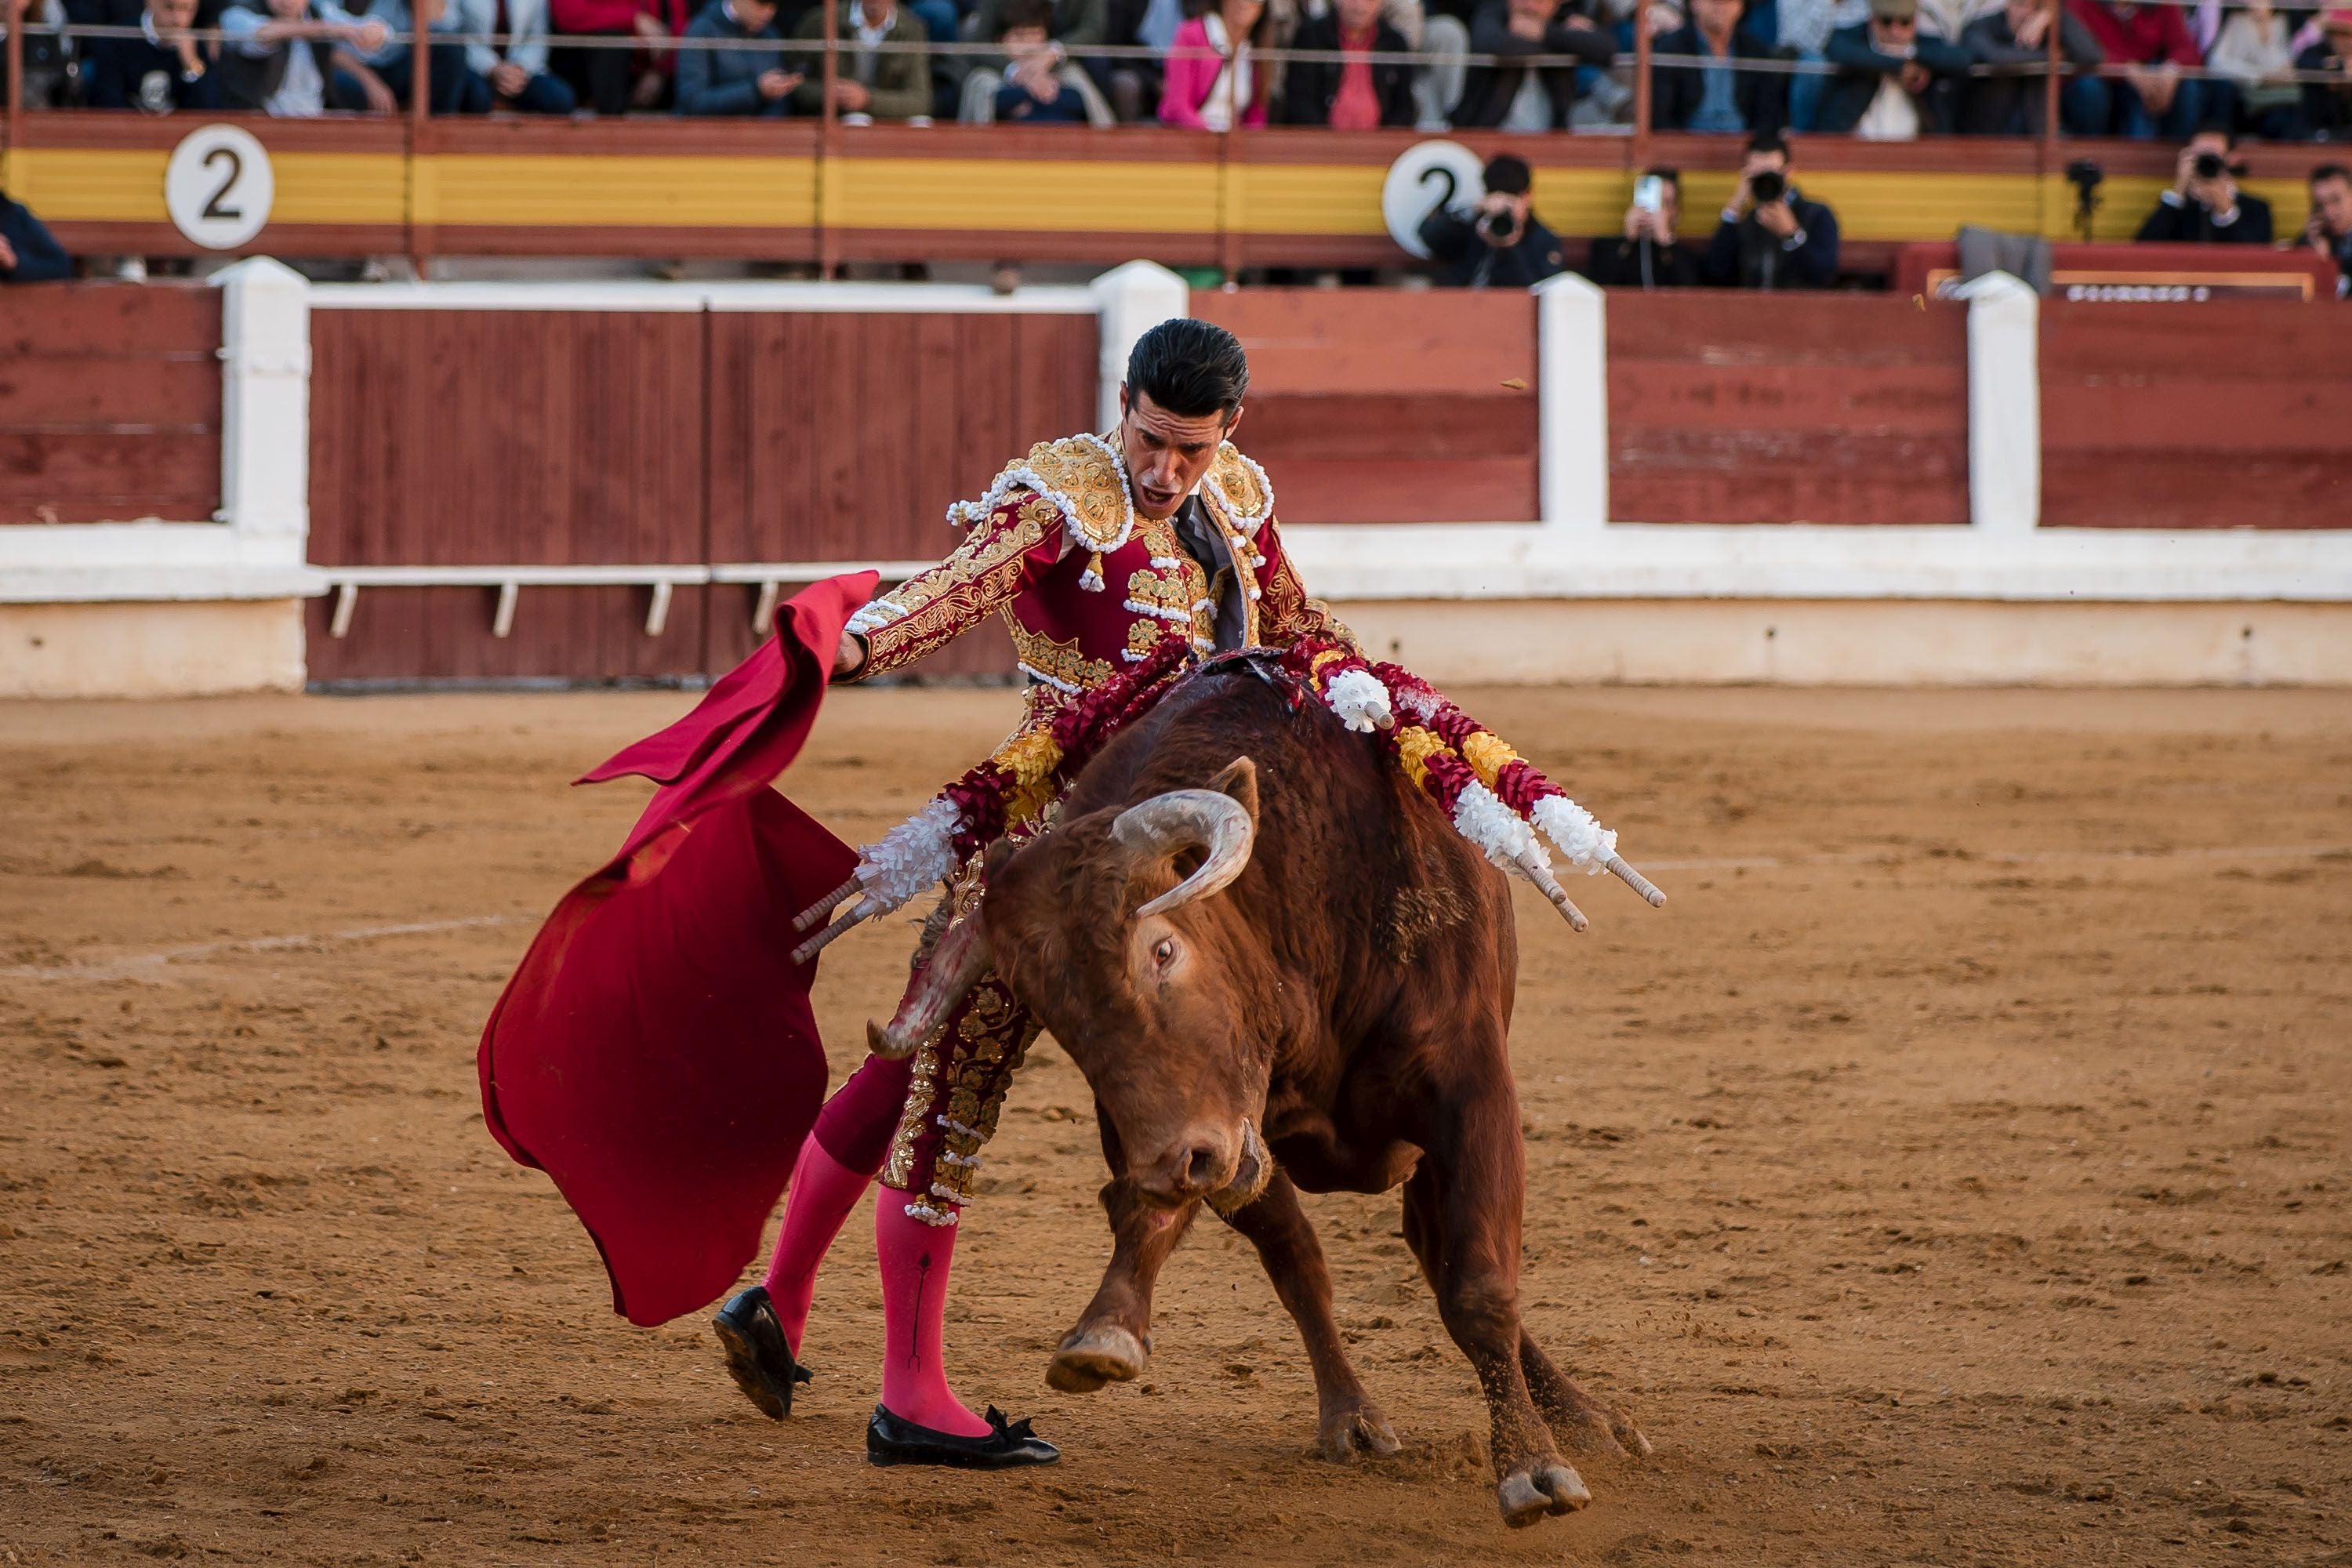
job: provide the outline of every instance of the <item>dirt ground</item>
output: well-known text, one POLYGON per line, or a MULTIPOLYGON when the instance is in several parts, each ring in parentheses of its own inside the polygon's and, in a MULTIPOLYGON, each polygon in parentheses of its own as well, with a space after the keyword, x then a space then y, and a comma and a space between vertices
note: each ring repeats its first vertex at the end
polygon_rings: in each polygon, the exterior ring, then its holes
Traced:
MULTIPOLYGON (((1577 889, 1595 928, 1578 939, 1524 890, 1517 1053, 1528 1139, 1526 1316, 1559 1361, 1633 1411, 1658 1448, 1649 1463, 1583 1460, 1594 1507, 1521 1533, 1499 1526, 1483 1459, 1484 1411, 1399 1238, 1393 1198, 1313 1199, 1358 1365, 1408 1440, 1402 1458, 1344 1469, 1318 1462, 1305 1358, 1246 1247, 1206 1223, 1170 1266, 1149 1382, 1078 1398, 1044 1387, 1045 1354, 1087 1296, 1106 1251, 1089 1096, 1066 1058, 1042 1047, 1018 1085, 960 1249, 950 1356, 961 1388, 1036 1419, 1066 1463, 1006 1478, 869 1469, 861 1452, 879 1351, 869 1224, 856 1218, 823 1281, 805 1352, 820 1374, 789 1425, 767 1423, 731 1387, 700 1318, 647 1332, 614 1318, 595 1252, 542 1176, 510 1165, 481 1127, 473 1070, 477 1030, 541 913, 615 843, 643 797, 631 784, 568 792, 564 780, 690 700, 662 692, 0 707, 0 1563, 204 1557, 229 1563, 2352 1563, 2352 692, 1486 691, 1456 694, 1601 812, 1674 900, 1654 912, 1611 883, 1577 889)), ((845 692, 793 777, 795 795, 852 840, 879 832, 1002 734, 1009 692, 845 692)), ((904 970, 903 930, 856 935, 828 955, 818 1001, 838 1072, 904 970)))

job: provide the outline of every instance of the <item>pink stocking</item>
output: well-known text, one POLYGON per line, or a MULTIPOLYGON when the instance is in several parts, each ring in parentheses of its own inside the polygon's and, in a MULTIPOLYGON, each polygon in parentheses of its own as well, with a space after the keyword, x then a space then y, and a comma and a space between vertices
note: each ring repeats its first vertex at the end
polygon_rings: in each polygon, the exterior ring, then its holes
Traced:
POLYGON ((906 1214, 906 1194, 887 1189, 880 1193, 877 1206, 876 1236, 884 1298, 886 1348, 881 1403, 894 1415, 923 1426, 961 1436, 984 1436, 992 1428, 960 1401, 949 1385, 942 1361, 943 1315, 957 1227, 933 1226, 906 1214))
POLYGON ((824 1106, 798 1156, 773 1258, 763 1281, 790 1348, 797 1354, 810 1310, 817 1270, 840 1229, 887 1157, 889 1138, 898 1124, 912 1069, 912 1060, 888 1061, 871 1057, 824 1106))
POLYGON ((798 1355, 811 1307, 818 1269, 830 1245, 873 1179, 872 1173, 851 1170, 834 1158, 815 1137, 804 1141, 792 1177, 784 1218, 764 1283, 789 1347, 798 1355))

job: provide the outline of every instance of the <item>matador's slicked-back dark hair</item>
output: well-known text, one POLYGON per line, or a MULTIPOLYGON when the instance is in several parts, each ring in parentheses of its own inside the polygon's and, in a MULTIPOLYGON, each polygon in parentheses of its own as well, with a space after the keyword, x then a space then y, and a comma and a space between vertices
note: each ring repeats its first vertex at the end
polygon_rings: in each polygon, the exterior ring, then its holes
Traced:
POLYGON ((1179 416, 1191 418, 1215 415, 1229 419, 1240 408, 1249 383, 1246 355, 1238 339, 1225 329, 1198 319, 1181 318, 1160 322, 1139 337, 1129 355, 1126 378, 1131 396, 1148 395, 1157 405, 1179 416))

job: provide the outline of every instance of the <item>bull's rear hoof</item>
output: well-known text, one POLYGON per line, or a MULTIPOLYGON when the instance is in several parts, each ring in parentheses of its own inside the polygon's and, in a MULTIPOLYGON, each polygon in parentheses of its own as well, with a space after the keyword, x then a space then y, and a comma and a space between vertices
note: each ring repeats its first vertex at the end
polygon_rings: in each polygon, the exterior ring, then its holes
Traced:
POLYGON ((1538 1462, 1527 1469, 1517 1470, 1505 1477, 1497 1488, 1498 1505, 1506 1524, 1516 1529, 1532 1525, 1546 1515, 1563 1515, 1588 1506, 1591 1500, 1589 1489, 1572 1468, 1555 1460, 1538 1462))
POLYGON ((1361 1456, 1386 1458, 1400 1452, 1401 1444, 1385 1415, 1368 1397, 1330 1413, 1321 1420, 1318 1444, 1321 1457, 1328 1462, 1348 1464, 1361 1456))
POLYGON ((1140 1375, 1150 1361, 1148 1348, 1132 1332, 1113 1323, 1075 1329, 1065 1338, 1049 1364, 1046 1381, 1057 1391, 1075 1394, 1096 1392, 1110 1382, 1130 1381, 1140 1375))

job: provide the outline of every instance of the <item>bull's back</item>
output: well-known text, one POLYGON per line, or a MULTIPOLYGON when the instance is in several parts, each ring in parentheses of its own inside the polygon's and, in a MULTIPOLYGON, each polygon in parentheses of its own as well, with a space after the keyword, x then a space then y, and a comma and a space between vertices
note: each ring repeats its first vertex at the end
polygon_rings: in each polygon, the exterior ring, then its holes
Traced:
POLYGON ((1133 804, 1166 790, 1201 787, 1238 756, 1250 756, 1258 769, 1259 820, 1250 868, 1231 891, 1277 963, 1322 1000, 1328 1039, 1306 1046, 1300 1090, 1349 1122, 1417 1093, 1416 1079, 1473 1066, 1446 1058, 1461 1040, 1491 1038, 1498 1050, 1516 984, 1516 938, 1506 881, 1408 779, 1381 739, 1348 731, 1319 700, 1244 672, 1218 670, 1192 679, 1108 747, 1071 792, 1072 813, 1133 804))

